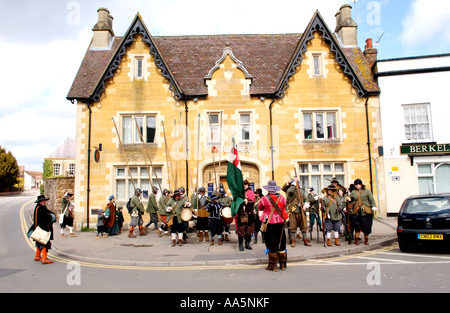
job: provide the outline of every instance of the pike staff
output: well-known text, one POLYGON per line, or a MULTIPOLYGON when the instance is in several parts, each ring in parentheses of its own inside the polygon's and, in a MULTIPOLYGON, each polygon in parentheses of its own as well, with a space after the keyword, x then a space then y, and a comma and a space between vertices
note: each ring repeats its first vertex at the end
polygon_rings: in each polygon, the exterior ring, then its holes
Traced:
POLYGON ((211 116, 211 112, 209 112, 209 121, 211 132, 211 137, 212 147, 211 152, 212 150, 213 161, 214 177, 215 189, 219 188, 218 187, 217 181, 216 168, 215 164, 214 147, 214 142, 212 126, 211 116))
MULTIPOLYGON (((162 120, 161 122, 163 130, 164 139, 165 145, 166 159, 168 176, 169 182, 169 186, 171 185, 171 181, 173 181, 173 169, 171 163, 170 156, 168 151, 168 147, 167 143, 165 130, 164 123, 162 120), (170 166, 170 170, 169 168, 170 166)), ((177 186, 173 187, 176 188, 176 187, 177 186)))
MULTIPOLYGON (((135 120, 136 126, 138 130, 141 142, 142 149, 145 155, 147 155, 147 158, 149 159, 152 170, 155 175, 155 176, 161 192, 162 194, 162 189, 157 175, 152 162, 151 158, 148 153, 144 146, 144 142, 143 138, 142 133, 139 127, 136 118, 135 120)), ((144 158, 149 176, 150 181, 152 186, 153 186, 152 176, 151 176, 147 161, 147 159, 145 158, 144 158)))
POLYGON ((134 179, 133 179, 129 165, 126 154, 124 150, 122 142, 120 138, 120 137, 116 124, 114 120, 114 118, 112 118, 114 125, 119 141, 122 153, 125 159, 128 171, 131 178, 131 179, 134 189, 136 189, 136 187, 134 183, 134 179))

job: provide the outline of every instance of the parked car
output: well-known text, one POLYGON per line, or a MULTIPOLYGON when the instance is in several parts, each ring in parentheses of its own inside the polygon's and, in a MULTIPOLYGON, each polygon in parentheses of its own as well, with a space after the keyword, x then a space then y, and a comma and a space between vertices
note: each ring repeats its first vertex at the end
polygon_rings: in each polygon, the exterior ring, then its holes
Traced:
POLYGON ((409 251, 418 246, 440 246, 446 248, 450 248, 450 193, 439 194, 412 196, 405 199, 399 212, 398 219, 397 233, 400 250, 405 252, 409 251))

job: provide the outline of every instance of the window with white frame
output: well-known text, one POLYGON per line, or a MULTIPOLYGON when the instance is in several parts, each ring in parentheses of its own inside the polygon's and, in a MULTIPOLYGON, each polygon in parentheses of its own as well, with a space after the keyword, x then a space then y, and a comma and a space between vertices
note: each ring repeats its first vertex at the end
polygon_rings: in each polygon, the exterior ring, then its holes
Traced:
POLYGON ((418 180, 419 194, 423 194, 440 193, 450 192, 450 163, 423 163, 417 165, 418 180))
POLYGON ((141 135, 144 143, 155 143, 156 127, 156 115, 130 115, 128 116, 122 116, 122 140, 124 144, 137 144, 141 143, 141 135))
POLYGON ((130 170, 126 167, 119 167, 115 168, 115 196, 118 201, 125 201, 134 195, 135 188, 140 188, 143 192, 147 191, 146 194, 150 194, 153 186, 159 187, 160 184, 162 184, 162 167, 154 166, 154 171, 150 167, 151 177, 151 181, 148 173, 147 167, 137 166, 130 166, 130 170), (151 182, 154 184, 151 187, 151 182))
POLYGON ((69 170, 68 175, 71 176, 75 176, 75 164, 71 163, 70 165, 69 163, 69 170))
POLYGON ((249 144, 251 142, 252 138, 252 132, 251 113, 249 112, 241 112, 240 115, 239 119, 240 137, 240 142, 245 144, 249 144))
POLYGON ((219 144, 220 142, 220 113, 216 112, 208 112, 207 117, 207 123, 208 127, 207 128, 208 144, 219 144))
POLYGON ((337 111, 324 111, 322 112, 303 112, 303 131, 304 139, 311 140, 332 140, 337 139, 337 111))
POLYGON ((313 75, 317 77, 322 76, 322 67, 321 54, 313 54, 313 66, 314 70, 313 75))
POLYGON ((323 187, 329 186, 331 184, 331 180, 335 177, 341 185, 345 186, 345 164, 342 162, 317 162, 313 163, 299 163, 299 169, 298 174, 299 178, 300 186, 305 188, 306 191, 308 188, 313 187, 316 193, 320 193, 323 187))
POLYGON ((429 103, 424 104, 413 104, 403 105, 404 117, 405 139, 408 141, 432 141, 431 134, 430 107, 429 103))
POLYGON ((53 176, 60 176, 61 174, 61 164, 59 163, 53 163, 53 176))
POLYGON ((143 78, 143 64, 144 60, 143 57, 136 57, 135 60, 135 78, 143 78))

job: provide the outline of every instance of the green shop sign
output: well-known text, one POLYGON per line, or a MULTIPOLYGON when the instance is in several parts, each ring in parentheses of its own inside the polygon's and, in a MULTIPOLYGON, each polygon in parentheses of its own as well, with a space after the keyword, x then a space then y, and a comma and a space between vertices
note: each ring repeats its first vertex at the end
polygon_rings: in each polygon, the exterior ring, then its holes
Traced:
POLYGON ((400 146, 400 153, 403 154, 413 155, 414 154, 425 154, 446 153, 450 153, 450 144, 416 144, 414 145, 404 145, 400 146))

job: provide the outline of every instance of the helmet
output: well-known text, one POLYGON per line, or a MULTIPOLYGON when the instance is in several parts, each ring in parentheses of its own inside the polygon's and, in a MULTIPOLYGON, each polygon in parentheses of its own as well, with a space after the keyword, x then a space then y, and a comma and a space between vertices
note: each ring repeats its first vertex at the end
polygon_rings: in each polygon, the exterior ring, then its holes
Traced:
POLYGON ((157 193, 159 189, 155 186, 153 186, 153 192, 156 193, 157 193))
POLYGON ((142 190, 140 188, 136 188, 135 190, 135 194, 138 195, 142 193, 142 190))
POLYGON ((355 185, 361 184, 362 186, 362 180, 360 179, 356 179, 354 182, 355 185))
POLYGON ((206 192, 205 188, 204 187, 200 187, 198 190, 199 194, 201 192, 206 192))
POLYGON ((181 193, 185 193, 185 188, 183 187, 181 187, 177 190, 181 193))
POLYGON ((225 194, 226 193, 224 188, 223 187, 219 189, 219 193, 221 194, 225 194))
POLYGON ((169 192, 168 189, 165 188, 162 193, 164 194, 162 195, 164 195, 169 192))

